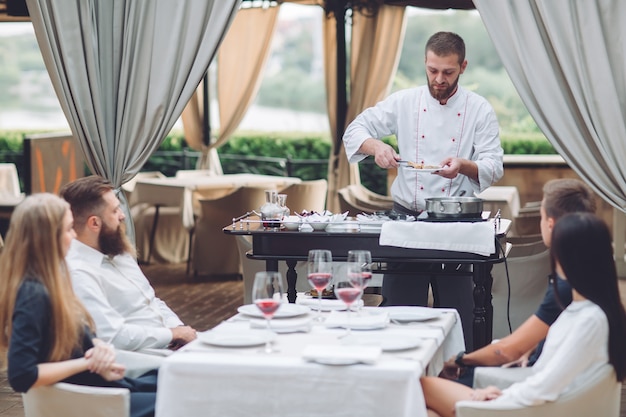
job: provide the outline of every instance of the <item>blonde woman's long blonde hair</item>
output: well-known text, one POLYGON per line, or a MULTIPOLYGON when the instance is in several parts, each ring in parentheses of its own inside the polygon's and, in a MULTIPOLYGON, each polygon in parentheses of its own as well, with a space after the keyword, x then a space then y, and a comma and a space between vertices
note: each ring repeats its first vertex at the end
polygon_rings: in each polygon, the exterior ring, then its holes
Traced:
POLYGON ((12 329, 12 316, 19 287, 25 278, 29 277, 41 281, 48 293, 51 307, 50 330, 51 349, 48 360, 53 362, 69 359, 73 350, 81 345, 85 324, 94 330, 93 320, 75 294, 73 290, 67 266, 65 262, 62 243, 64 217, 70 206, 66 201, 55 195, 46 192, 29 196, 17 206, 12 215, 3 250, 0 256, 0 330, 0 357, 5 365, 12 329))

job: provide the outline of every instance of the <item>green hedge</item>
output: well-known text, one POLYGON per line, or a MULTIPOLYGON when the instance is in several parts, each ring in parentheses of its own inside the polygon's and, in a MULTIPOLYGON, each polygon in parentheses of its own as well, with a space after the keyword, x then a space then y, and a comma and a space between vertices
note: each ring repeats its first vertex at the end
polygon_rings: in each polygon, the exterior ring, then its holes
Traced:
MULTIPOLYGON (((327 177, 328 166, 327 162, 331 149, 330 137, 324 134, 239 132, 218 150, 224 172, 228 173, 249 172, 274 175, 283 175, 287 173, 307 181, 327 177), (284 165, 287 157, 289 166, 284 165)), ((182 131, 171 131, 159 149, 158 153, 152 156, 142 170, 158 170, 172 176, 178 169, 188 169, 194 166, 197 154, 189 151, 182 131)), ((502 144, 505 154, 556 154, 555 150, 541 133, 502 133, 502 144)), ((23 135, 40 132, 0 131, 0 162, 14 162, 20 164, 21 159, 23 135)), ((361 180, 365 186, 374 191, 383 194, 387 193, 387 172, 375 165, 372 158, 366 158, 360 165, 361 180)), ((383 140, 397 148, 396 137, 388 137, 383 140)))

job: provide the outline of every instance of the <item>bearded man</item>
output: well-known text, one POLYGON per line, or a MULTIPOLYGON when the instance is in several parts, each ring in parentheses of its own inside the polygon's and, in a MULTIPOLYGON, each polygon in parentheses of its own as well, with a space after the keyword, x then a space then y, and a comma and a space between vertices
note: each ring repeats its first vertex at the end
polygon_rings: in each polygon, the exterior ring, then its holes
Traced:
POLYGON ((196 331, 182 322, 179 318, 163 301, 156 297, 153 289, 137 263, 134 248, 125 234, 125 217, 111 183, 104 178, 95 175, 78 179, 64 186, 59 193, 71 206, 76 234, 66 258, 75 292, 85 305, 95 322, 99 337, 120 349, 129 350, 161 349, 166 348, 175 349, 196 338, 196 331))
MULTIPOLYGON (((464 41, 459 35, 449 32, 438 32, 430 37, 425 46, 425 69, 429 84, 396 92, 374 106, 363 111, 347 128, 343 137, 347 157, 350 163, 357 163, 369 155, 373 156, 377 165, 384 169, 397 168, 399 172, 390 189, 394 202, 394 212, 417 216, 425 209, 425 198, 463 195, 472 196, 485 190, 503 176, 503 151, 500 144, 498 123, 494 110, 486 99, 460 86, 459 79, 467 67, 464 41), (399 153, 380 139, 392 135, 396 135, 399 153)), ((432 284, 436 306, 457 308, 462 317, 466 339, 470 332, 473 306, 471 274, 463 266, 446 264, 410 266, 411 273, 421 268, 418 275, 408 275, 406 265, 393 265, 392 269, 405 274, 388 274, 384 275, 382 291, 385 305, 427 305, 428 285, 432 284), (451 276, 442 276, 442 272, 452 272, 451 276), (464 276, 453 276, 463 272, 464 276)))

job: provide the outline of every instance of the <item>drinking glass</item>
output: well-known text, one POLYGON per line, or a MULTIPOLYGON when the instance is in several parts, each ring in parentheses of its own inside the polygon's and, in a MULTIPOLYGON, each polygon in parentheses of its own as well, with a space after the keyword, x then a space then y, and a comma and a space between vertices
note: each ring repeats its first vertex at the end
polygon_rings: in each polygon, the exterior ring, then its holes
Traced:
MULTIPOLYGON (((347 258, 347 274, 353 281, 353 285, 360 287, 361 291, 363 291, 367 288, 372 277, 371 262, 371 252, 367 250, 349 250, 347 258)), ((360 314, 361 310, 361 306, 359 303, 357 312, 360 314)))
POLYGON ((343 336, 347 336, 351 334, 351 327, 350 322, 351 308, 352 304, 359 301, 362 294, 363 278, 359 275, 350 277, 348 274, 335 276, 333 282, 335 295, 346 304, 347 308, 346 325, 346 332, 343 336))
POLYGON ((315 288, 318 294, 318 310, 316 320, 318 321, 322 321, 321 311, 322 307, 322 293, 328 286, 332 278, 332 253, 328 250, 319 249, 309 250, 308 256, 307 269, 307 277, 308 281, 313 288, 315 288))
MULTIPOLYGON (((271 320, 276 312, 280 307, 282 302, 284 293, 281 274, 275 271, 262 271, 256 273, 253 286, 252 295, 254 303, 259 309, 267 321, 267 326, 269 331, 273 332, 271 325, 271 320)), ((264 352, 267 353, 272 353, 277 351, 272 349, 271 341, 269 338, 266 342, 264 352)))

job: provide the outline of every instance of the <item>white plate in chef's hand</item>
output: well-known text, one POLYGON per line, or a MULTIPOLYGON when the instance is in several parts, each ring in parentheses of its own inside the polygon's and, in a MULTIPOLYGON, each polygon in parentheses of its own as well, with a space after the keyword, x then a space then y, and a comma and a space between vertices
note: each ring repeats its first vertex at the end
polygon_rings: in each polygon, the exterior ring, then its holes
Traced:
POLYGON ((379 307, 386 310, 389 314, 390 320, 393 320, 401 322, 424 321, 431 320, 440 317, 441 312, 431 308, 427 307, 394 306, 388 307, 379 307))
POLYGON ((217 330, 198 333, 198 340, 203 343, 216 346, 225 347, 248 347, 262 345, 268 341, 272 341, 276 337, 275 333, 265 330, 259 330, 252 329, 248 330, 235 332, 231 331, 221 331, 217 330))
MULTIPOLYGON (((288 303, 282 303, 279 308, 275 313, 274 318, 281 318, 294 317, 306 314, 311 311, 309 307, 303 305, 288 303)), ((237 311, 242 314, 254 317, 264 318, 263 314, 255 304, 249 304, 238 307, 237 311)))
POLYGON ((440 171, 442 168, 443 167, 433 168, 415 168, 411 166, 403 164, 402 167, 409 170, 417 171, 426 173, 430 172, 431 173, 440 171))

